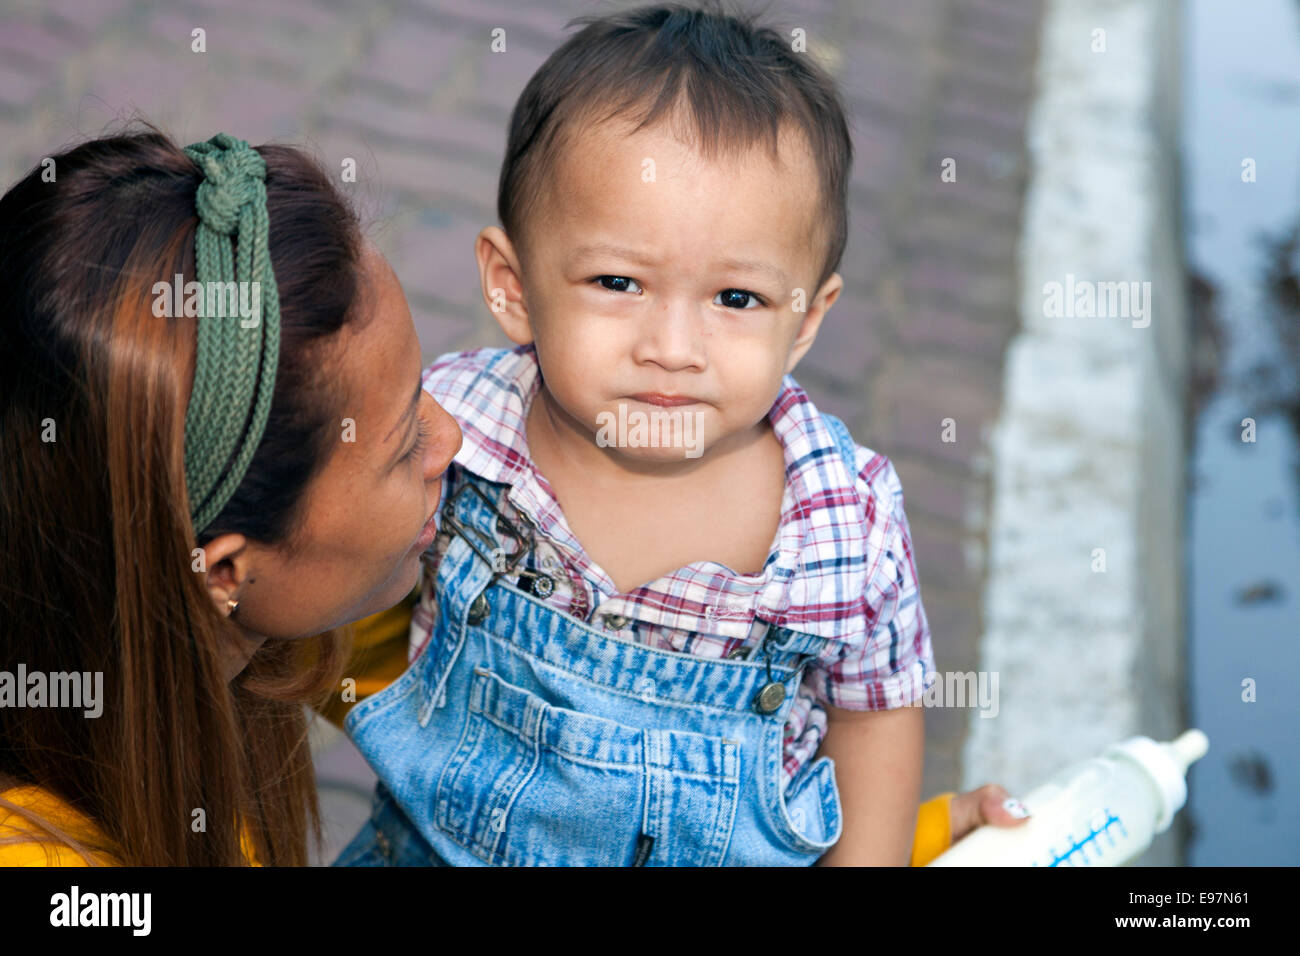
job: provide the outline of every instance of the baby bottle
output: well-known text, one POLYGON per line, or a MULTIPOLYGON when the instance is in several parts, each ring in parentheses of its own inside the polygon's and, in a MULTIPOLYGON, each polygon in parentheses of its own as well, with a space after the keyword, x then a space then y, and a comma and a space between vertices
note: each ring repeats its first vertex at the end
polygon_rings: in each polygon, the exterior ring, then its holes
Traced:
POLYGON ((1160 743, 1138 735, 1109 747, 1102 755, 1068 767, 1022 799, 1031 816, 1027 823, 1011 828, 982 826, 928 864, 934 866, 1114 866, 1130 862, 1147 849, 1155 835, 1166 830, 1186 799, 1186 769, 1207 752, 1208 740, 1204 733, 1193 728, 1169 743, 1160 743))

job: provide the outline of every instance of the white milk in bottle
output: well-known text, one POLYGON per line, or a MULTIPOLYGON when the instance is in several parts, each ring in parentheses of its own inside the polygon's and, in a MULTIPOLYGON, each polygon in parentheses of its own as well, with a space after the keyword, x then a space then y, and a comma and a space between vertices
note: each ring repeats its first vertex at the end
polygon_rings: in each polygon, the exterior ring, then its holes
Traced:
POLYGON ((1170 743, 1159 743, 1140 735, 1109 747, 1101 756, 1072 765, 1027 795, 1022 801, 1031 814, 1028 823, 1010 828, 985 826, 975 830, 929 864, 933 866, 1114 866, 1130 862, 1147 849, 1155 835, 1166 830, 1186 799, 1186 769, 1208 751, 1206 734, 1192 728, 1170 743))

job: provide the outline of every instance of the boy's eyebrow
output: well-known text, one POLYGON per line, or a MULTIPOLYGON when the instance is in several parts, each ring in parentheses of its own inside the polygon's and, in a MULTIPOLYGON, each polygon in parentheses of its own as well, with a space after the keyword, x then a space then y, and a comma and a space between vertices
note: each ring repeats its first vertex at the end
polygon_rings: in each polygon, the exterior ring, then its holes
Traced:
POLYGON ((596 242, 579 245, 571 254, 574 259, 594 255, 607 255, 616 257, 642 265, 652 266, 657 264, 657 260, 641 251, 628 247, 606 242, 596 242))
MULTIPOLYGON (((632 248, 604 242, 582 244, 574 249, 572 255, 574 259, 590 255, 611 255, 640 265, 653 266, 658 264, 658 259, 632 248)), ((720 268, 760 273, 765 275, 784 288, 789 288, 789 281, 785 272, 773 264, 759 260, 727 258, 720 260, 716 263, 720 268)))
POLYGON ((718 263, 722 268, 760 273, 766 275, 773 281, 779 284, 783 289, 788 288, 790 284, 785 272, 778 267, 770 263, 758 260, 746 260, 729 258, 722 260, 718 263))

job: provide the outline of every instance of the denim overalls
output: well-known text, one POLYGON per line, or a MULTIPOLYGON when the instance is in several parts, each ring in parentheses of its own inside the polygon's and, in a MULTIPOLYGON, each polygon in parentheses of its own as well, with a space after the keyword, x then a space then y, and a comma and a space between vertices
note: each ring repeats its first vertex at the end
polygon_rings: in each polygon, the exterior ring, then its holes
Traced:
MULTIPOLYGON (((380 778, 371 818, 334 865, 714 866, 811 864, 841 837, 842 820, 832 761, 823 755, 803 767, 782 794, 783 727, 806 663, 828 639, 772 626, 748 657, 710 660, 618 639, 547 604, 536 595, 551 593, 544 575, 519 570, 534 533, 529 522, 501 517, 497 507, 509 488, 458 469, 459 482, 446 493, 441 530, 453 537, 438 566, 434 590, 438 607, 435 630, 417 659, 395 683, 358 703, 346 717, 346 730, 380 778)), ((853 442, 839 420, 824 416, 847 462, 853 462, 853 442)))

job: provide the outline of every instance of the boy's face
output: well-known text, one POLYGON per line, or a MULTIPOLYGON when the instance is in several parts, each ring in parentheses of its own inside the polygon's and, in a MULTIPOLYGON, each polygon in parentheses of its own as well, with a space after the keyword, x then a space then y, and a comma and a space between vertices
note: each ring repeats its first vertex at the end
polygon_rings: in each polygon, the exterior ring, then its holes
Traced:
POLYGON ((580 129, 564 149, 553 180, 526 226, 523 264, 501 230, 485 230, 478 247, 486 295, 503 288, 507 308, 495 310, 505 331, 516 342, 535 341, 549 402, 569 423, 605 446, 618 432, 601 433, 600 424, 618 421, 621 405, 629 422, 665 411, 693 419, 668 447, 635 447, 617 440, 609 452, 649 462, 696 456, 732 436, 742 436, 763 420, 780 390, 781 380, 811 344, 822 316, 843 285, 837 274, 816 290, 827 239, 820 213, 817 170, 801 136, 782 136, 779 166, 763 145, 739 155, 708 159, 674 136, 667 122, 633 134, 629 123, 619 120, 580 129), (665 406, 664 397, 686 403, 665 406))

